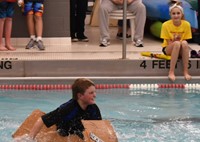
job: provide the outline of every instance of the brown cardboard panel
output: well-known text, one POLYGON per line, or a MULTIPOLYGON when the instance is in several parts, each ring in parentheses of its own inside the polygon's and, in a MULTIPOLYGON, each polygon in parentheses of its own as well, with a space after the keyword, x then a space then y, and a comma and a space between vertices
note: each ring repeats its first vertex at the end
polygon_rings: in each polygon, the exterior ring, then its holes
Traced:
MULTIPOLYGON (((92 139, 99 139, 103 141, 101 142, 116 142, 118 141, 115 133, 113 128, 108 120, 95 120, 89 121, 91 120, 85 121, 87 120, 83 121, 83 124, 85 128, 85 131, 83 132, 85 140, 84 142, 93 142, 95 141, 92 139)), ((56 127, 55 125, 49 128, 48 128, 45 126, 43 126, 41 130, 36 137, 37 142, 64 142, 62 141, 69 142, 83 142, 78 136, 74 135, 72 135, 65 137, 60 136, 56 131, 56 127)), ((34 110, 25 120, 22 124, 16 131, 12 136, 15 138, 22 136, 29 133, 34 124, 41 115, 45 114, 45 113, 37 109, 38 110, 34 110)))

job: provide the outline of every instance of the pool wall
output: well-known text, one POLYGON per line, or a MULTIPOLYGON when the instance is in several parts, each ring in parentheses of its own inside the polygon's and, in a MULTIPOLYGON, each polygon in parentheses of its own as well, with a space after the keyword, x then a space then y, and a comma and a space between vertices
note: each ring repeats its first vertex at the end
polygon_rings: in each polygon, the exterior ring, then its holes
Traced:
MULTIPOLYGON (((170 64, 169 66, 170 61, 166 60, 130 60, 126 59, 124 60, 120 59, 112 60, 83 60, 79 59, 75 60, 33 60, 35 61, 29 60, 23 61, 18 59, 8 60, 0 60, 0 77, 75 77, 82 76, 89 77, 87 76, 115 77, 119 77, 117 76, 123 77, 154 76, 152 77, 161 76, 167 76, 169 70, 170 64)), ((195 60, 190 60, 189 65, 189 70, 191 75, 195 77, 200 75, 200 60, 193 59, 195 60)), ((183 76, 182 69, 182 62, 178 61, 175 72, 176 76, 183 76)))

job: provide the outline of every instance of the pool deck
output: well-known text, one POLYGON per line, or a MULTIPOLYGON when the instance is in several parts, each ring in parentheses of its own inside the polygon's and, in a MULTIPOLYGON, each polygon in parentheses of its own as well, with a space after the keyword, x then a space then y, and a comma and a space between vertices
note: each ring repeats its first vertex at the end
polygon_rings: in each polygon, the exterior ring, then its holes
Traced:
MULTIPOLYGON (((88 42, 80 42, 70 43, 66 45, 59 44, 57 45, 46 45, 46 51, 40 51, 36 48, 28 50, 23 47, 25 46, 18 46, 16 51, 0 52, 1 62, 1 70, 0 74, 1 80, 7 79, 24 78, 22 79, 29 78, 27 79, 34 78, 64 78, 86 77, 97 78, 108 78, 119 79, 126 78, 131 79, 135 78, 137 80, 143 78, 143 79, 154 78, 167 80, 168 67, 169 63, 167 60, 163 60, 155 59, 148 57, 141 56, 140 53, 143 51, 149 51, 155 53, 161 53, 161 46, 162 41, 153 37, 150 35, 145 35, 144 42, 144 48, 136 48, 128 38, 127 43, 126 49, 127 49, 126 59, 122 59, 122 40, 116 39, 117 27, 110 27, 111 45, 107 47, 99 47, 99 28, 86 25, 86 34, 90 41, 88 42), (9 60, 12 64, 10 69, 6 64, 9 60)), ((198 82, 199 80, 200 63, 199 59, 191 59, 191 67, 190 72, 196 81, 191 82, 198 82)), ((184 80, 182 76, 181 69, 181 63, 178 63, 176 73, 180 82, 184 80)), ((190 46, 193 49, 197 51, 200 49, 198 44, 191 43, 190 46)))

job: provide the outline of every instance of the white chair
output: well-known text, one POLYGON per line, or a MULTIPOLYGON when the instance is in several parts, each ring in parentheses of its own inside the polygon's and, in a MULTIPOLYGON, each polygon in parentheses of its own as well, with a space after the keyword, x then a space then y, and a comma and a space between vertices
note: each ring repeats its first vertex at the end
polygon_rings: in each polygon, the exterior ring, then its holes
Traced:
MULTIPOLYGON (((134 40, 135 26, 135 21, 134 23, 135 16, 132 12, 128 11, 127 10, 127 15, 126 19, 129 19, 130 21, 131 35, 131 40, 133 41, 134 40)), ((113 11, 109 14, 109 18, 113 19, 122 20, 123 20, 123 10, 115 10, 113 11)))

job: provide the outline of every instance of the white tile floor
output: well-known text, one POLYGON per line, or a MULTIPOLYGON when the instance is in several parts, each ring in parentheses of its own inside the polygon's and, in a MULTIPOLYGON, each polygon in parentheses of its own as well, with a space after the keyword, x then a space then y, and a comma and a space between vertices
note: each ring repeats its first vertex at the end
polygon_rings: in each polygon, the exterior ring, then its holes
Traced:
MULTIPOLYGON (((44 51, 40 51, 36 48, 30 50, 26 50, 23 46, 17 47, 17 51, 12 51, 0 52, 0 54, 1 60, 7 58, 11 58, 9 59, 15 58, 19 60, 65 60, 86 59, 117 59, 122 58, 122 40, 120 40, 116 39, 116 37, 117 27, 110 27, 111 43, 111 45, 107 47, 99 47, 99 27, 91 27, 90 25, 86 25, 85 32, 88 37, 90 41, 88 42, 77 42, 73 43, 70 45, 60 45, 54 46, 56 45, 50 46, 51 45, 46 46, 46 50, 44 51)), ((129 39, 128 38, 126 48, 127 50, 126 58, 129 59, 142 59, 147 58, 148 60, 148 57, 142 57, 139 52, 146 51, 150 51, 156 53, 161 53, 161 46, 162 41, 153 37, 153 36, 145 34, 144 43, 144 47, 142 48, 135 47, 129 39)), ((195 44, 190 44, 191 49, 199 50, 199 45, 195 44)))

